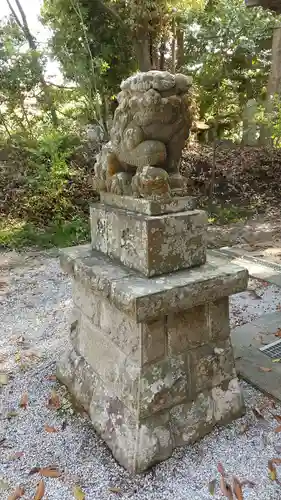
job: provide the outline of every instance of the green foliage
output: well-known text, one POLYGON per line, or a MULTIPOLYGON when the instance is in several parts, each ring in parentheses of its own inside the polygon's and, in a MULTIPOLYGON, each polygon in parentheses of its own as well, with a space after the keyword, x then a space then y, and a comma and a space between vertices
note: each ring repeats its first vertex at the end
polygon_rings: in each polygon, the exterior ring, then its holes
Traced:
POLYGON ((41 248, 64 247, 80 244, 89 241, 89 226, 87 218, 81 218, 77 216, 70 220, 53 222, 46 226, 41 228, 34 224, 21 220, 14 219, 0 223, 0 245, 6 249, 21 249, 28 246, 41 248))
POLYGON ((97 0, 90 2, 86 0, 45 0, 42 12, 42 18, 45 24, 52 29, 52 36, 50 44, 53 53, 60 63, 66 78, 76 83, 83 91, 85 102, 84 110, 87 114, 90 122, 101 121, 103 109, 97 110, 98 106, 102 106, 104 99, 116 94, 119 90, 120 81, 137 68, 133 57, 132 42, 128 32, 122 24, 103 7, 101 2, 97 0))
POLYGON ((192 73, 198 89, 198 96, 200 111, 200 117, 206 120, 209 124, 220 123, 224 131, 228 129, 231 136, 241 129, 242 112, 247 101, 255 97, 260 103, 264 99, 270 65, 272 31, 277 21, 272 13, 258 9, 247 9, 243 0, 230 0, 226 2, 222 0, 212 1, 212 8, 207 7, 202 11, 194 12, 187 17, 185 33, 185 67, 187 72, 192 73))

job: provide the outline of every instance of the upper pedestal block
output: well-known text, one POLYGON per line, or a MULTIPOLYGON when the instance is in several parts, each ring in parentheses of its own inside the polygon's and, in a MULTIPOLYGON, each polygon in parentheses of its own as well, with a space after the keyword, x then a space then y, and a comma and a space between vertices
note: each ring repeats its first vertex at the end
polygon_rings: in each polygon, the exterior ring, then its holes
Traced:
POLYGON ((207 220, 206 212, 199 210, 190 210, 189 207, 195 206, 192 198, 184 198, 172 199, 167 202, 160 202, 108 195, 103 198, 106 203, 95 204, 91 206, 90 215, 92 242, 92 248, 120 261, 124 265, 140 272, 147 277, 155 276, 190 268, 204 264, 206 260, 205 231, 207 220))

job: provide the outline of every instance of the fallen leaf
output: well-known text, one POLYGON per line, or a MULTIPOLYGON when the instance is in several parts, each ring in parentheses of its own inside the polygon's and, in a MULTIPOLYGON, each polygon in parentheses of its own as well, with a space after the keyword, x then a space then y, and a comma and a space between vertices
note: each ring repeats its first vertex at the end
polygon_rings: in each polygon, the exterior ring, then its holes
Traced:
POLYGON ((8 500, 16 500, 20 498, 24 495, 25 491, 24 488, 19 486, 20 487, 17 487, 15 491, 8 497, 8 500))
POLYGON ((4 373, 0 373, 0 386, 3 386, 8 384, 8 374, 4 373))
POLYGON ((21 354, 19 351, 15 353, 15 360, 16 362, 20 362, 21 360, 21 354))
POLYGON ((110 487, 108 490, 109 492, 119 494, 121 493, 121 489, 118 487, 110 487))
POLYGON ((74 486, 73 490, 74 498, 77 500, 85 500, 85 494, 80 487, 81 486, 75 485, 77 486, 74 486))
POLYGON ((271 463, 279 465, 281 464, 281 459, 279 458, 275 458, 271 460, 271 463))
POLYGON ((235 495, 238 500, 243 500, 243 497, 242 486, 239 480, 234 475, 233 480, 233 491, 235 495))
POLYGON ((60 398, 55 390, 54 389, 51 393, 51 397, 50 395, 47 405, 47 407, 50 409, 59 409, 61 406, 60 398))
POLYGON ((41 500, 43 497, 45 493, 45 484, 43 480, 40 480, 37 487, 36 493, 34 499, 35 500, 41 500))
POLYGON ((54 433, 59 432, 57 431, 59 430, 54 427, 50 426, 46 424, 44 427, 45 431, 49 433, 54 433))
POLYGON ((6 490, 9 489, 9 484, 5 481, 1 479, 0 480, 0 492, 1 490, 4 491, 6 490))
POLYGON ((10 461, 15 460, 21 458, 24 454, 24 452, 17 452, 15 453, 9 457, 9 459, 10 461))
POLYGON ((47 477, 56 478, 61 477, 62 473, 55 467, 51 467, 51 466, 49 467, 41 468, 39 471, 39 472, 42 476, 47 477))
POLYGON ((233 500, 233 495, 231 487, 228 483, 227 484, 223 475, 221 475, 220 484, 220 486, 222 494, 226 496, 229 500, 233 500))
POLYGON ((55 374, 51 374, 53 375, 49 375, 44 378, 48 381, 57 381, 57 378, 55 374))
POLYGON ((277 478, 277 474, 276 469, 271 460, 268 461, 268 466, 269 478, 273 481, 275 481, 277 478))
POLYGON ((261 371, 266 373, 267 372, 271 372, 272 370, 272 368, 269 368, 260 366, 259 369, 261 371))
POLYGON ((21 398, 19 406, 22 408, 27 409, 28 401, 28 394, 26 393, 24 393, 21 398))
POLYGON ((281 425, 277 427, 274 429, 274 432, 277 433, 281 432, 281 425))
POLYGON ((279 328, 275 334, 276 337, 281 337, 281 329, 279 328))
POLYGON ((272 359, 272 363, 279 363, 281 360, 281 358, 275 358, 277 359, 272 359))
POLYGON ((209 482, 209 487, 208 485, 209 492, 211 496, 214 496, 215 492, 216 484, 217 482, 215 478, 214 480, 213 480, 209 482))
POLYGON ((15 411, 13 410, 7 413, 7 418, 10 419, 18 416, 18 413, 15 411))
POLYGON ((217 469, 219 473, 223 476, 225 476, 225 471, 223 465, 219 462, 217 465, 217 469))

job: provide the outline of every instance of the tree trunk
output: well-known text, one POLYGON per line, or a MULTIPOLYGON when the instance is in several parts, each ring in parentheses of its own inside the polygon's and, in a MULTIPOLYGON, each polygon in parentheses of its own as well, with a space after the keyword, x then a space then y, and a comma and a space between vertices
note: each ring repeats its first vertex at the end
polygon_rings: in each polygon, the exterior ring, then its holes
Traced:
MULTIPOLYGON (((265 107, 265 112, 271 123, 270 115, 274 112, 274 95, 281 95, 281 25, 274 29, 273 35, 272 50, 272 58, 271 69, 268 82, 267 91, 267 97, 265 107)), ((272 129, 268 123, 261 126, 260 137, 260 144, 265 145, 271 144, 272 129)))
POLYGON ((159 51, 160 53, 160 57, 159 68, 160 70, 164 70, 165 68, 165 61, 166 45, 166 41, 163 36, 162 38, 159 51))
POLYGON ((171 52, 172 66, 171 70, 173 74, 176 72, 176 22, 175 17, 173 17, 172 22, 172 35, 171 52))
POLYGON ((37 54, 37 49, 36 42, 30 31, 25 13, 19 0, 15 0, 17 6, 21 16, 21 20, 20 20, 13 7, 10 1, 11 0, 7 0, 8 5, 13 16, 15 21, 22 30, 29 45, 29 47, 32 52, 32 56, 34 64, 38 71, 39 78, 42 88, 44 95, 46 105, 49 110, 54 127, 58 127, 58 120, 56 111, 51 93, 49 87, 45 81, 43 69, 37 54))
POLYGON ((179 72, 184 64, 184 33, 182 29, 178 26, 176 30, 177 48, 177 50, 176 59, 177 57, 176 68, 179 72))
POLYGON ((150 38, 148 29, 147 28, 147 23, 144 23, 137 28, 136 32, 135 49, 136 57, 138 62, 139 70, 145 72, 150 70, 152 65, 151 61, 150 38))

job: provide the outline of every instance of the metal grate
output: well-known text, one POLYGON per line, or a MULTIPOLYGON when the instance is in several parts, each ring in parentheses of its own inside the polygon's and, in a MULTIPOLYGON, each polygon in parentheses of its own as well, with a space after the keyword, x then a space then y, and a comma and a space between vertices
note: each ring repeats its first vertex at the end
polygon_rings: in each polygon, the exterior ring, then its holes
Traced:
POLYGON ((272 343, 262 347, 259 350, 263 352, 263 353, 267 355, 271 358, 276 359, 280 359, 281 361, 281 339, 278 340, 272 343))

